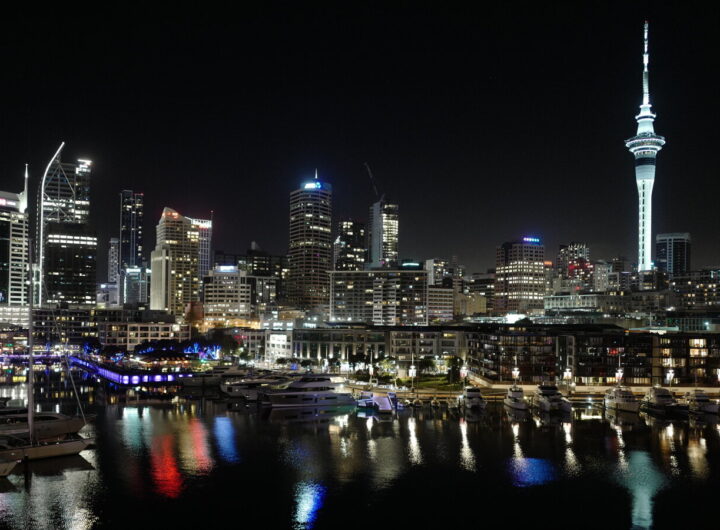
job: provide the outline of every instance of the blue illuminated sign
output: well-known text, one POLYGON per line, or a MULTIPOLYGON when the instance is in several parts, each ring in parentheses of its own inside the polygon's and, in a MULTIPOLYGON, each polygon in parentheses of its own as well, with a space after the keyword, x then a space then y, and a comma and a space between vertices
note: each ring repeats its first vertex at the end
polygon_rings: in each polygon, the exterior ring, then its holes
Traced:
POLYGON ((318 181, 311 181, 313 182, 308 182, 303 185, 303 188, 307 190, 310 189, 320 189, 322 188, 322 184, 318 181))
POLYGON ((523 240, 524 242, 531 243, 540 243, 540 238, 534 237, 524 237, 523 240))

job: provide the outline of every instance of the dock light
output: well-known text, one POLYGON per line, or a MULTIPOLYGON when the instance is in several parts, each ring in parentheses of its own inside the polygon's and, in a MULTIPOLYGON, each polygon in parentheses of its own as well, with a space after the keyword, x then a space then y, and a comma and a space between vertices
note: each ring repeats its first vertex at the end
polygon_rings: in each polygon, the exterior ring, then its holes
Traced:
POLYGON ((520 371, 518 367, 516 365, 511 371, 513 379, 516 381, 519 379, 520 371))
POLYGON ((675 374, 674 369, 670 368, 672 369, 669 369, 666 375, 667 375, 667 378, 670 385, 671 387, 675 374))
POLYGON ((411 377, 415 377, 416 375, 416 370, 415 365, 411 365, 409 369, 409 376, 411 377))
POLYGON ((622 380, 623 376, 623 372, 624 373, 622 368, 620 368, 616 371, 615 376, 615 377, 618 383, 622 380))
POLYGON ((568 366, 564 372, 564 379, 568 381, 572 379, 572 372, 570 368, 568 366))

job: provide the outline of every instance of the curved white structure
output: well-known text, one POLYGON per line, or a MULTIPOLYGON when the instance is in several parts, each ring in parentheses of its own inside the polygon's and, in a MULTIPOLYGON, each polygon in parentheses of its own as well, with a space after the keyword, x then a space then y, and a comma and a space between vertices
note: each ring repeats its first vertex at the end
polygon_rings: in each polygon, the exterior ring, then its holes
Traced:
POLYGON ((556 385, 552 384, 540 384, 537 388, 532 397, 532 405, 543 412, 572 412, 572 405, 570 401, 560 393, 556 385))
POLYGON ((604 396, 604 404, 607 410, 608 409, 634 413, 639 411, 640 403, 636 398, 629 388, 621 386, 616 386, 616 387, 609 389, 604 396))
POLYGON ((685 393, 684 400, 685 404, 687 404, 689 411, 697 413, 718 414, 719 407, 717 401, 711 401, 705 392, 701 389, 695 389, 694 391, 685 393))
POLYGON ((517 410, 528 410, 528 403, 525 401, 523 388, 516 385, 514 385, 508 389, 506 396, 503 401, 504 405, 510 408, 517 410))

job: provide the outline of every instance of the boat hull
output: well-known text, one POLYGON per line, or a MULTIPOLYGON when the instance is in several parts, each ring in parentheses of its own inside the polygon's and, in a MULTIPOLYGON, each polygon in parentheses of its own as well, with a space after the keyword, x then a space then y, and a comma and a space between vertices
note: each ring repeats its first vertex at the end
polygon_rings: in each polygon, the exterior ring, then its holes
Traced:
POLYGON ((514 400, 506 397, 504 400, 504 405, 515 410, 528 410, 528 403, 523 400, 514 400))
MULTIPOLYGON (((34 428, 35 435, 38 440, 46 440, 55 438, 70 434, 76 434, 86 425, 85 421, 79 417, 74 418, 62 419, 43 421, 35 421, 34 428)), ((23 435, 27 435, 29 428, 27 421, 10 425, 0 425, 0 436, 9 435, 14 436, 23 435)))
POLYGON ((625 412, 637 413, 640 408, 640 402, 617 402, 619 401, 605 399, 605 407, 609 409, 614 410, 625 412))
POLYGON ((84 438, 62 441, 61 442, 51 443, 0 450, 0 459, 11 460, 20 460, 24 459, 33 460, 64 456, 75 455, 88 448, 94 443, 94 439, 84 438))
POLYGON ((356 401, 351 394, 337 393, 316 393, 306 392, 304 393, 288 393, 266 394, 266 401, 262 404, 268 404, 274 408, 303 407, 330 406, 335 405, 356 405, 356 401))

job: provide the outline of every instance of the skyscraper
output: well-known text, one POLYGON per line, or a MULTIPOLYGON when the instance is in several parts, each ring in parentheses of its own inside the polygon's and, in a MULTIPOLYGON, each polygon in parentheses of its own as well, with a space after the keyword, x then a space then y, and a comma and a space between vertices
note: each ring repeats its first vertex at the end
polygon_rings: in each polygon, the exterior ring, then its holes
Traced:
POLYGON ((108 255, 108 260, 107 281, 111 283, 118 283, 120 274, 119 262, 120 240, 114 237, 109 240, 108 255))
POLYGON ((97 239, 89 225, 91 160, 78 160, 76 164, 61 162, 62 143, 49 162, 40 184, 38 202, 37 243, 38 247, 37 260, 39 282, 37 296, 39 304, 53 304, 64 303, 76 305, 94 305, 96 298, 96 279, 97 239))
POLYGON ((494 311, 500 314, 511 313, 542 313, 544 306, 545 278, 544 247, 537 237, 524 237, 521 241, 505 242, 497 248, 494 299, 494 311))
POLYGON ((363 270, 367 257, 367 252, 366 243, 367 239, 364 223, 346 219, 338 222, 338 232, 333 246, 334 250, 334 270, 363 270))
POLYGON ((151 297, 150 308, 154 310, 166 310, 177 316, 183 316, 187 305, 199 300, 199 278, 198 271, 199 235, 191 220, 172 209, 165 207, 156 230, 156 247, 151 256, 151 297))
MULTIPOLYGON (((194 230, 198 232, 199 239, 198 258, 198 267, 200 282, 206 276, 212 267, 212 231, 213 223, 212 219, 200 219, 188 218, 191 222, 194 230)), ((202 282, 200 286, 202 289, 202 282)))
POLYGON ((331 233, 332 211, 332 189, 331 184, 318 180, 316 171, 315 179, 303 183, 300 188, 290 193, 289 244, 289 277, 288 296, 290 303, 304 309, 310 309, 318 307, 327 308, 329 301, 329 283, 328 272, 332 266, 332 238, 331 233))
POLYGON ((689 272, 691 268, 690 252, 691 248, 691 239, 689 233, 667 233, 656 235, 656 265, 659 270, 673 274, 677 274, 689 272))
POLYGON ((656 156, 665 143, 665 139, 655 134, 653 122, 656 116, 651 110, 648 66, 649 62, 648 41, 648 23, 646 22, 644 28, 643 73, 643 97, 639 114, 635 117, 638 124, 637 135, 625 141, 626 146, 635 157, 635 165, 636 181, 638 189, 639 209, 638 258, 638 270, 643 271, 652 269, 652 193, 655 175, 656 156))
POLYGON ((387 203, 384 196, 371 206, 368 229, 369 237, 369 260, 372 267, 387 267, 392 268, 398 266, 399 262, 398 240, 399 228, 399 205, 387 203))
POLYGON ((29 218, 27 206, 28 202, 28 176, 26 167, 24 191, 18 193, 0 192, 0 305, 17 306, 24 306, 29 303, 27 282, 28 278, 28 232, 29 218))
POLYGON ((142 265, 144 248, 143 243, 143 211, 144 197, 143 193, 137 193, 131 190, 123 190, 120 194, 120 237, 119 260, 119 268, 122 269, 126 267, 138 267, 142 265))

